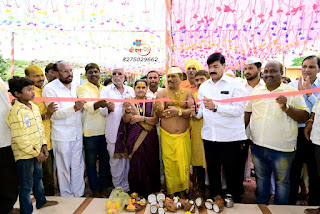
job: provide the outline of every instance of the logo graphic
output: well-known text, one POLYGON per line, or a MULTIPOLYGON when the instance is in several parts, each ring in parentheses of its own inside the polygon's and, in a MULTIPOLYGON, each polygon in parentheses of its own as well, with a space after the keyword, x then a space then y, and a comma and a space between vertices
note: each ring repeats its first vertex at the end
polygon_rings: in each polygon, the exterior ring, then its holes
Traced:
POLYGON ((142 44, 141 40, 135 40, 137 41, 133 42, 133 47, 132 47, 128 50, 132 53, 136 53, 140 55, 141 56, 146 56, 150 54, 151 50, 150 46, 147 44, 142 44))

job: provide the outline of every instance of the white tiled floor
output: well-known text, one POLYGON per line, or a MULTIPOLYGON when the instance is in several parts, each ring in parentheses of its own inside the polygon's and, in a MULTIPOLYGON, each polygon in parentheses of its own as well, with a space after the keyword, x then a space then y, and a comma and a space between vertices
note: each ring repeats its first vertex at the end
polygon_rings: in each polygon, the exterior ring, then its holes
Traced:
MULTIPOLYGON (((68 214, 74 213, 77 209, 83 202, 85 198, 60 197, 58 196, 46 196, 47 200, 54 200, 59 202, 59 204, 55 206, 48 207, 37 210, 35 207, 35 203, 33 203, 34 209, 34 214, 68 214)), ((233 208, 225 208, 220 214, 262 214, 257 204, 234 204, 233 208)), ((303 214, 306 208, 316 208, 318 207, 296 206, 285 206, 269 205, 268 207, 272 214, 303 214)), ((94 198, 91 202, 82 213, 86 214, 106 214, 106 203, 107 199, 103 198, 94 198)), ((145 214, 150 214, 150 205, 148 204, 145 210, 145 214)), ((180 210, 175 214, 184 214, 185 212, 184 210, 180 210)), ((215 214, 215 212, 211 210, 207 210, 207 214, 215 214)), ((14 207, 19 209, 19 201, 17 201, 14 207)), ((124 214, 132 214, 135 212, 121 212, 124 214)), ((198 210, 196 210, 195 214, 199 214, 198 210)), ((33 198, 33 196, 30 197, 33 198)))

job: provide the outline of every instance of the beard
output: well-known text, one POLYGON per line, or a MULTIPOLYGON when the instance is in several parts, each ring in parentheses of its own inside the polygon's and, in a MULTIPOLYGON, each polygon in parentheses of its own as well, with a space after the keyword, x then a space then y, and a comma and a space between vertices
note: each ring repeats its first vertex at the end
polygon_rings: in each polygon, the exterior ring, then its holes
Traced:
POLYGON ((158 85, 158 83, 154 82, 152 82, 148 85, 151 87, 157 87, 158 85))
POLYGON ((67 79, 61 80, 60 81, 65 84, 70 84, 72 82, 73 78, 70 80, 67 79))
POLYGON ((252 75, 249 77, 248 78, 246 77, 247 80, 252 80, 257 78, 259 74, 260 73, 256 73, 258 74, 252 75))

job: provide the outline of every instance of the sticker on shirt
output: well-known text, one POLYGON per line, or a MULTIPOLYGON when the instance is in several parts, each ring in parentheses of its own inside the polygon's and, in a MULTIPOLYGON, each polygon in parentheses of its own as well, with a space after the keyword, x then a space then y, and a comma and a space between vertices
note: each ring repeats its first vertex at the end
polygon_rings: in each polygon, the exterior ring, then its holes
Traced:
POLYGON ((24 118, 24 122, 26 126, 26 127, 30 127, 31 125, 31 123, 28 115, 25 115, 24 118))

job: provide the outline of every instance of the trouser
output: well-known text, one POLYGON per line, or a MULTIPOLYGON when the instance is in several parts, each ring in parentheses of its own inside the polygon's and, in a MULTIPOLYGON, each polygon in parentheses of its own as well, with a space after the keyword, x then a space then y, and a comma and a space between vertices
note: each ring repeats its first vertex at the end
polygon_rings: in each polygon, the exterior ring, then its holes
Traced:
POLYGON ((274 172, 276 185, 275 188, 274 204, 279 205, 283 205, 288 204, 290 185, 289 177, 291 165, 295 155, 295 152, 283 152, 274 150, 259 146, 255 144, 252 144, 251 149, 252 153, 252 157, 255 168, 257 187, 256 194, 257 204, 268 204, 270 197, 270 180, 272 171, 274 172))
POLYGON ((6 214, 10 212, 13 208, 13 206, 17 200, 19 189, 19 182, 16 163, 15 162, 11 146, 7 146, 7 147, 0 148, 0 167, 1 171, 0 182, 0 214, 6 214))
POLYGON ((196 180, 197 180, 196 182, 200 196, 204 198, 205 196, 205 190, 206 192, 205 185, 205 168, 204 168, 201 166, 193 166, 193 172, 196 176, 196 180))
MULTIPOLYGON (((315 155, 317 170, 318 175, 317 180, 318 185, 320 182, 320 147, 319 145, 315 145, 315 153, 314 153, 315 155)), ((320 204, 320 201, 318 201, 318 204, 320 204)), ((320 190, 318 190, 318 194, 320 191, 320 190)))
POLYGON ((52 140, 53 150, 57 169, 58 181, 60 192, 61 197, 81 197, 84 193, 85 184, 84 181, 84 164, 82 148, 83 146, 83 141, 81 137, 80 139, 73 141, 58 141, 52 140))
POLYGON ((84 137, 85 160, 88 178, 89 182, 91 191, 102 191, 106 189, 108 185, 112 182, 112 179, 110 171, 109 159, 109 155, 106 148, 106 140, 104 135, 99 135, 101 136, 84 137), (97 173, 97 159, 99 162, 99 173, 97 173))
POLYGON ((306 163, 308 172, 309 182, 309 196, 308 205, 311 206, 319 205, 320 199, 319 186, 320 188, 320 182, 318 182, 318 176, 316 168, 316 160, 313 154, 315 150, 315 146, 312 142, 307 140, 304 135, 304 128, 299 128, 297 146, 296 154, 294 159, 292 165, 290 172, 290 189, 289 204, 296 205, 298 197, 298 193, 301 175, 301 172, 303 164, 306 163))
POLYGON ((32 202, 30 196, 32 190, 33 190, 33 194, 36 200, 36 208, 39 209, 46 203, 46 199, 44 195, 44 189, 42 181, 42 164, 38 162, 36 158, 30 159, 21 159, 17 161, 17 165, 19 178, 20 189, 19 192, 20 214, 31 214, 33 211, 33 207, 32 202))
POLYGON ((130 191, 128 179, 129 169, 130 168, 129 161, 127 158, 119 159, 115 159, 113 158, 115 147, 115 143, 111 143, 107 142, 107 148, 110 158, 110 169, 112 177, 112 180, 114 187, 122 187, 126 193, 127 192, 130 191))
POLYGON ((215 142, 204 140, 205 153, 207 164, 207 169, 209 178, 210 188, 210 193, 213 199, 216 195, 222 195, 221 172, 221 166, 222 166, 226 176, 227 189, 227 193, 232 194, 235 202, 240 202, 240 196, 243 192, 242 193, 243 187, 243 173, 241 173, 242 167, 239 165, 244 164, 240 161, 241 157, 241 145, 244 141, 224 142, 215 142))
POLYGON ((45 162, 43 164, 42 162, 43 178, 43 183, 45 191, 45 195, 48 196, 54 196, 54 176, 53 163, 54 159, 53 154, 53 150, 50 150, 49 152, 49 156, 45 162))
MULTIPOLYGON (((248 157, 249 149, 250 143, 251 145, 251 140, 246 140, 241 142, 240 159, 240 165, 239 163, 240 171, 240 175, 242 179, 242 183, 245 180, 246 168, 248 157)), ((241 192, 244 193, 244 188, 242 184, 241 187, 241 192)))

